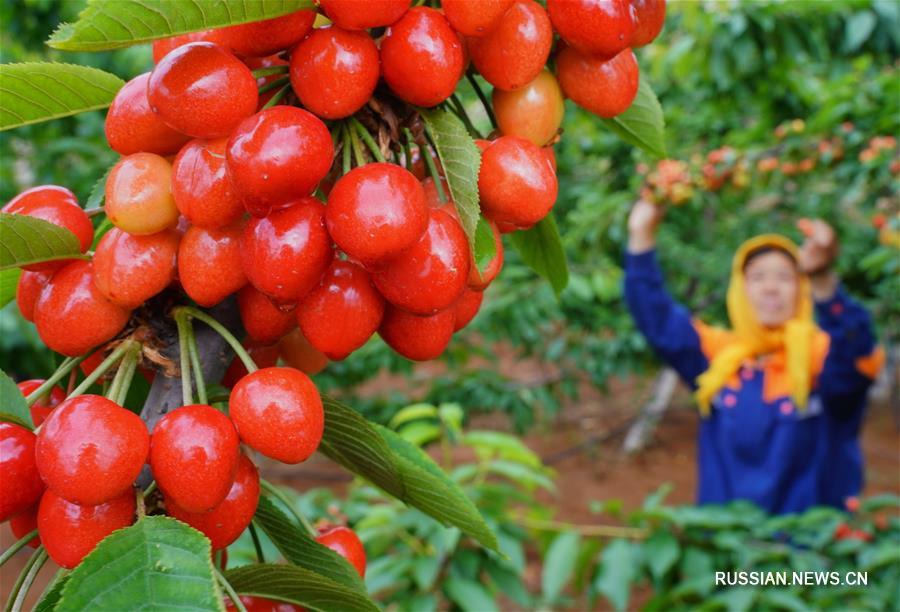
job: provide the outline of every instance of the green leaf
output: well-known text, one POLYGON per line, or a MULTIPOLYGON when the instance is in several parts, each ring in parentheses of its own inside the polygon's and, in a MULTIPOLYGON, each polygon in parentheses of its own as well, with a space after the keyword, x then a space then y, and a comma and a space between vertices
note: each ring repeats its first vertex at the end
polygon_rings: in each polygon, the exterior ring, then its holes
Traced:
POLYGON ((655 533, 645 541, 642 548, 646 565, 655 581, 661 580, 669 569, 675 564, 679 557, 680 547, 676 538, 669 531, 661 530, 655 533))
POLYGON ((575 531, 561 532, 553 541, 549 547, 544 560, 542 576, 542 591, 544 599, 548 603, 556 600, 573 575, 580 545, 580 535, 575 531))
POLYGON ((538 274, 549 281, 558 297, 568 284, 568 265, 557 225, 552 212, 530 229, 516 232, 509 235, 511 241, 514 247, 520 254, 524 262, 538 274))
POLYGON ((438 408, 432 404, 422 403, 417 403, 405 407, 398 411, 391 419, 389 423, 389 427, 396 430, 401 425, 407 422, 421 419, 432 418, 437 418, 438 414, 438 408))
POLYGON ((107 107, 111 104, 118 90, 124 85, 124 81, 115 75, 91 67, 61 63, 39 62, 0 64, 0 131, 107 107))
POLYGON ((22 271, 18 268, 8 268, 10 269, 0 270, 0 308, 4 307, 16 297, 17 285, 22 271))
POLYGON ((406 425, 400 429, 398 433, 404 438, 416 446, 423 447, 429 443, 441 438, 442 432, 441 428, 433 423, 419 422, 415 422, 406 425))
POLYGON ((611 119, 603 119, 604 124, 626 142, 638 147, 652 155, 661 158, 666 157, 665 136, 665 125, 662 108, 648 81, 641 75, 639 83, 639 88, 635 99, 631 106, 623 113, 611 119))
POLYGON ((101 207, 104 204, 106 184, 109 176, 114 166, 110 166, 98 180, 94 184, 84 207, 90 209, 101 207))
POLYGON ((596 590, 606 596, 617 611, 626 609, 630 594, 631 585, 637 576, 637 565, 639 561, 639 552, 634 544, 621 538, 613 541, 604 549, 597 578, 595 584, 596 590))
POLYGON ((886 508, 896 508, 900 507, 900 496, 889 493, 885 493, 862 499, 860 505, 860 510, 863 512, 872 512, 886 508))
POLYGON ((380 425, 374 425, 392 450, 393 459, 404 483, 404 494, 398 498, 413 506, 446 525, 456 526, 486 547, 498 551, 497 538, 475 506, 458 485, 451 480, 422 450, 408 442, 396 433, 380 425))
POLYGON ((474 257, 477 268, 481 273, 485 271, 487 265, 495 258, 497 252, 496 243, 494 239, 494 233, 485 217, 481 215, 478 220, 473 241, 473 249, 474 257))
POLYGON ((74 24, 62 24, 46 43, 53 48, 70 51, 96 51, 120 48, 185 33, 272 18, 299 10, 314 8, 313 0, 187 0, 91 0, 74 24))
POLYGON ((220 610, 222 599, 213 572, 210 543, 201 533, 174 519, 160 516, 150 516, 142 519, 132 526, 116 531, 101 542, 70 575, 56 609, 57 612, 89 610, 132 610, 139 606, 145 610, 220 610))
POLYGON ((444 581, 443 588, 449 599, 453 601, 464 611, 483 612, 492 612, 499 609, 490 593, 478 582, 461 578, 451 577, 444 581))
POLYGON ((418 109, 425 122, 426 126, 434 141, 461 224, 470 242, 470 246, 477 255, 476 240, 476 228, 479 222, 480 212, 478 188, 478 178, 481 161, 481 154, 462 122, 457 116, 448 110, 436 109, 418 109))
POLYGON ((64 570, 60 570, 47 590, 42 594, 41 598, 36 605, 33 612, 54 612, 61 597, 63 589, 70 575, 64 570))
POLYGON ((82 257, 78 238, 68 229, 40 219, 23 215, 4 213, 0 213, 0 234, 3 238, 0 244, 0 270, 12 268, 45 261, 82 257))
POLYGON ((27 428, 33 431, 34 426, 30 411, 23 395, 19 390, 15 382, 4 372, 0 369, 0 421, 12 422, 27 428))
POLYGON ((356 570, 346 559, 329 548, 320 544, 313 539, 302 529, 289 520, 277 507, 269 497, 262 495, 260 499, 254 519, 286 559, 294 564, 338 582, 367 596, 364 584, 356 570))
POLYGON ((371 611, 376 612, 380 609, 366 596, 346 586, 307 569, 292 565, 266 564, 258 564, 230 570, 226 574, 227 579, 238 593, 286 601, 315 610, 328 611, 335 610, 343 612, 360 611, 371 611))

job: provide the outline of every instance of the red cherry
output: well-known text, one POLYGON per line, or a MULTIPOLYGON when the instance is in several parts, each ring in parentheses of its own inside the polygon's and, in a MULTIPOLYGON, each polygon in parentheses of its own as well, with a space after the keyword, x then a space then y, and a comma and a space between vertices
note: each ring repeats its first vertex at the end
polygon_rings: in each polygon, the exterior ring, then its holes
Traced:
POLYGON ((416 316, 388 304, 378 333, 386 343, 399 354, 411 360, 424 361, 437 358, 443 353, 452 338, 455 319, 455 309, 451 308, 429 316, 416 316))
POLYGON ((385 163, 372 163, 354 169, 336 182, 328 198, 326 217, 329 232, 337 245, 351 257, 366 265, 370 265, 396 256, 417 242, 428 227, 428 209, 423 188, 414 175, 397 165, 385 163))
POLYGON ((372 278, 376 286, 387 301, 414 314, 431 315, 452 305, 461 294, 466 284, 469 272, 470 256, 466 235, 455 218, 443 210, 432 210, 427 231, 415 245, 373 272, 372 278))
POLYGON ((411 0, 369 0, 363 3, 356 0, 320 0, 319 4, 330 20, 343 29, 354 30, 361 30, 391 25, 402 17, 410 7, 411 0))
POLYGON ((352 262, 335 259, 317 287, 312 290, 298 306, 297 318, 304 336, 331 360, 341 360, 363 345, 378 329, 384 311, 384 300, 375 288, 368 273, 360 266, 352 262))
POLYGON ((240 222, 221 229, 206 229, 198 227, 190 227, 181 239, 178 252, 178 278, 188 296, 202 306, 209 307, 215 305, 245 285, 247 280, 241 265, 241 235, 244 223, 240 222))
POLYGON ((120 89, 112 103, 107 114, 105 124, 105 133, 109 147, 122 155, 128 155, 142 151, 166 156, 177 152, 188 141, 189 137, 173 129, 164 123, 151 108, 147 96, 147 83, 150 76, 149 72, 140 75, 131 80, 120 89))
POLYGON ((93 260, 94 281, 101 293, 112 302, 124 308, 136 308, 168 287, 175 277, 177 255, 180 236, 175 230, 169 230, 156 234, 140 236, 129 234, 117 228, 113 228, 102 237, 96 248, 93 260))
POLYGON ((546 216, 552 208, 556 200, 558 189, 557 178, 541 149, 528 140, 512 136, 504 136, 496 140, 484 151, 479 176, 479 190, 483 215, 496 222, 513 225, 522 228, 529 227, 546 216))
POLYGON ((223 413, 208 405, 191 405, 179 408, 165 415, 153 429, 150 446, 150 466, 159 487, 166 497, 188 512, 205 512, 222 503, 228 494, 234 481, 240 455, 239 440, 231 420, 223 413))
POLYGON ((33 321, 34 315, 34 307, 36 302, 47 283, 52 276, 52 271, 48 272, 44 272, 23 270, 17 283, 16 296, 17 305, 23 318, 29 321, 33 321))
POLYGON ((292 308, 282 308, 275 305, 267 296, 256 289, 251 285, 247 285, 238 292, 237 299, 240 316, 245 330, 252 341, 264 345, 275 343, 296 325, 296 318, 292 308))
POLYGON ((366 556, 364 546, 355 532, 344 526, 337 526, 326 529, 320 529, 316 541, 336 552, 347 560, 357 571, 361 577, 365 577, 366 563, 366 556))
MULTIPOLYGON (((14 538, 18 540, 25 536, 37 528, 37 517, 38 505, 35 505, 30 508, 10 518, 9 523, 14 538)), ((40 544, 40 536, 35 536, 26 544, 32 548, 37 548, 40 544)))
POLYGON ((230 399, 230 414, 242 441, 266 456, 288 464, 304 462, 317 448, 324 430, 324 410, 317 388, 307 375, 295 369, 283 367, 272 367, 251 372, 234 386, 230 399))
MULTIPOLYGON (((271 345, 261 345, 251 341, 245 341, 243 345, 257 366, 261 368, 276 366, 280 352, 279 344, 271 345)), ((235 357, 232 361, 222 379, 222 385, 230 389, 245 376, 249 373, 240 358, 235 357)))
MULTIPOLYGON (((59 386, 53 386, 49 393, 38 399, 30 408, 30 410, 35 427, 40 426, 54 408, 65 399, 65 393, 59 386)), ((24 381, 18 383, 17 387, 25 398, 46 382, 42 379, 33 379, 24 381)))
POLYGON ((152 71, 148 83, 148 99, 151 107, 167 125, 180 132, 196 138, 215 138, 227 136, 239 123, 256 111, 258 98, 256 81, 248 67, 223 47, 209 42, 194 42, 179 47, 165 56, 152 71))
POLYGON ((531 141, 538 146, 542 146, 555 137, 562 122, 565 108, 563 95, 555 77, 548 70, 543 70, 535 79, 521 88, 514 91, 505 91, 497 88, 493 90, 492 99, 495 115, 502 134, 522 137, 531 141))
POLYGON ((513 0, 480 0, 476 2, 469 0, 442 0, 441 5, 445 14, 453 29, 463 35, 475 37, 487 34, 494 28, 511 5, 513 0))
POLYGON ((170 162, 161 156, 149 153, 136 153, 120 159, 111 171, 106 183, 104 208, 107 215, 114 225, 131 234, 154 234, 175 226, 178 222, 178 211, 171 192, 172 170, 170 162))
POLYGON ((307 197, 297 201, 287 208, 276 211, 263 218, 253 218, 247 225, 241 238, 242 261, 244 271, 254 287, 279 303, 296 303, 306 295, 320 280, 332 259, 333 251, 331 240, 325 227, 325 209, 319 201, 312 197, 307 197))
MULTIPOLYGON (((328 358, 309 343, 299 328, 295 328, 280 340, 277 345, 282 359, 286 365, 297 369, 310 376, 314 375, 322 371, 328 364, 328 358)), ((258 363, 261 367, 266 364, 258 363)))
POLYGON ((516 1, 506 12, 492 31, 483 37, 467 39, 468 49, 475 67, 489 83, 501 89, 512 90, 525 86, 537 77, 546 64, 552 44, 553 32, 551 24, 546 12, 538 3, 532 0, 516 1))
MULTIPOLYGON (((17 195, 2 208, 2 212, 27 216, 43 220, 68 229, 77 237, 82 254, 89 249, 93 241, 93 226, 88 216, 80 206, 74 194, 66 188, 52 185, 45 185, 29 189, 17 195)), ((23 266, 26 270, 46 272, 56 270, 72 260, 58 260, 23 266)))
POLYGON ((190 512, 180 507, 172 499, 166 498, 166 513, 200 531, 210 539, 213 550, 223 549, 235 541, 250 523, 257 508, 260 490, 258 469, 245 455, 240 454, 233 484, 224 500, 210 511, 200 513, 190 512))
POLYGON ((226 138, 214 140, 195 140, 184 146, 174 160, 171 181, 173 198, 178 210, 192 225, 214 229, 230 225, 240 219, 244 212, 244 207, 234 191, 226 174, 225 157, 226 138))
POLYGON ((331 136, 325 124, 313 114, 295 107, 276 106, 260 112, 242 122, 234 131, 228 141, 226 151, 226 168, 236 192, 248 211, 255 216, 265 216, 272 210, 288 206, 296 199, 309 195, 326 175, 331 167, 334 151, 331 136))
POLYGON ((96 547, 98 543, 114 531, 133 524, 136 507, 135 493, 130 489, 105 503, 91 506, 75 504, 57 495, 51 490, 45 491, 39 506, 37 520, 40 539, 51 559, 63 568, 71 569, 77 566, 96 547))
POLYGON ((465 61, 461 41, 444 16, 434 8, 416 7, 411 9, 396 23, 389 28, 381 43, 382 72, 387 83, 397 96, 412 104, 427 107, 434 106, 447 99, 454 91, 463 73, 465 61))
POLYGON ((477 314, 482 303, 484 295, 483 291, 477 291, 467 288, 457 301, 454 307, 455 316, 454 319, 454 332, 458 331, 466 327, 477 314))
POLYGON ((83 395, 66 400, 53 411, 44 423, 37 438, 36 451, 37 466, 43 480, 56 494, 71 502, 83 505, 96 505, 109 501, 130 489, 146 461, 149 448, 149 434, 142 420, 137 415, 107 399, 97 395, 83 395))
POLYGON ((338 119, 351 115, 361 108, 371 97, 378 82, 380 70, 378 48, 367 33, 345 30, 334 26, 317 29, 300 44, 291 55, 290 77, 293 90, 300 99, 304 107, 318 116, 329 119, 338 119))
POLYGON ((10 517, 25 511, 38 501, 44 489, 44 484, 41 479, 36 464, 35 453, 36 439, 34 434, 21 426, 6 422, 0 422, 0 522, 7 521, 10 517))
POLYGON ((854 513, 859 511, 860 503, 858 497, 854 496, 850 496, 845 499, 845 506, 848 512, 854 513))
POLYGON ((300 10, 282 16, 218 29, 213 32, 215 42, 241 56, 254 57, 266 56, 291 47, 306 36, 312 28, 316 15, 315 10, 300 10))
POLYGON ((603 118, 612 118, 626 111, 631 105, 637 93, 639 84, 639 68, 633 51, 626 49, 611 59, 606 60, 585 55, 570 47, 566 47, 557 54, 557 67, 559 82, 565 95, 587 110, 603 118))
POLYGON ((634 12, 630 0, 547 0, 547 8, 554 28, 567 43, 586 54, 610 58, 630 46, 635 30, 635 21, 634 12))
POLYGON ((635 16, 635 29, 630 43, 630 47, 640 47, 650 43, 658 36, 664 26, 666 11, 666 0, 631 0, 635 16))
MULTIPOLYGON (((248 612, 305 612, 305 608, 287 602, 272 600, 260 597, 245 595, 241 595, 238 597, 248 612)), ((232 601, 229 598, 225 603, 226 611, 237 610, 232 601)))
POLYGON ((54 274, 42 292, 34 308, 34 320, 39 336, 50 349, 68 356, 78 356, 116 336, 125 326, 130 315, 129 311, 113 304, 102 295, 93 280, 92 263, 80 260, 70 263, 54 274))
POLYGON ((504 261, 504 251, 500 233, 497 226, 494 222, 487 221, 492 233, 495 245, 495 256, 483 266, 483 270, 480 270, 475 260, 473 255, 470 262, 470 266, 467 284, 468 288, 475 291, 483 291, 497 276, 502 268, 504 261))
POLYGON ((169 53, 175 49, 189 43, 206 41, 211 42, 215 42, 215 30, 204 30, 156 40, 152 41, 152 51, 153 63, 157 64, 169 53))

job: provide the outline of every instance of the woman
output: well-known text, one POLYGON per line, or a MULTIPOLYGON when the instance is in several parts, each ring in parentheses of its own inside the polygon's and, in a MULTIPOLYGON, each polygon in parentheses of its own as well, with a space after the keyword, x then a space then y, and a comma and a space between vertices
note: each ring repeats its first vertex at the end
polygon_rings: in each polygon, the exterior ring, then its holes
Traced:
POLYGON ((798 225, 807 238, 800 248, 783 236, 763 234, 744 243, 734 257, 727 299, 731 330, 712 327, 692 318, 666 291, 655 253, 655 231, 664 209, 645 201, 638 201, 631 212, 625 270, 625 294, 633 319, 662 360, 671 365, 694 391, 702 417, 698 439, 699 503, 722 503, 737 499, 751 500, 772 513, 798 512, 816 504, 843 507, 847 498, 859 494, 863 483, 863 463, 858 439, 868 390, 883 361, 883 352, 878 348, 868 313, 842 290, 831 266, 837 251, 836 234, 824 221, 802 220, 798 225))

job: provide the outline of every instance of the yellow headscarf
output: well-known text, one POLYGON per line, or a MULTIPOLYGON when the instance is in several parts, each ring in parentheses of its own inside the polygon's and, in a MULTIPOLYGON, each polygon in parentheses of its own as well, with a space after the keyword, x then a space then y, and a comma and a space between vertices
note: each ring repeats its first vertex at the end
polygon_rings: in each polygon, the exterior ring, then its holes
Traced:
POLYGON ((795 315, 781 327, 773 329, 767 328, 758 322, 745 292, 743 268, 748 255, 755 250, 769 246, 783 249, 796 259, 798 248, 792 241, 779 235, 767 234, 750 239, 739 248, 733 259, 730 282, 727 294, 727 308, 732 328, 727 341, 711 356, 709 369, 697 378, 698 389, 695 393, 702 416, 708 416, 712 399, 738 370, 744 361, 761 355, 782 354, 793 400, 801 410, 805 408, 815 372, 814 343, 818 349, 827 337, 813 321, 813 305, 809 280, 806 275, 799 274, 798 301, 795 315))

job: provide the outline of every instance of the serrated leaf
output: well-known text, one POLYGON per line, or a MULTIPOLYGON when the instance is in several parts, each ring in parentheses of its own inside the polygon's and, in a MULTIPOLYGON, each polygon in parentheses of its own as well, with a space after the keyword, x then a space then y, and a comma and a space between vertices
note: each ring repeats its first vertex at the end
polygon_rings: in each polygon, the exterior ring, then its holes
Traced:
POLYGON ((545 601, 552 602, 556 600, 573 575, 580 545, 580 535, 573 531, 567 531, 559 534, 549 546, 545 559, 542 574, 542 591, 545 601))
POLYGON ((666 157, 665 136, 665 126, 662 108, 655 93, 647 80, 641 75, 639 82, 639 88, 635 99, 631 106, 623 113, 611 119, 603 119, 605 125, 627 142, 642 149, 655 157, 662 158, 666 157))
POLYGON ((418 109, 435 144, 461 224, 469 240, 471 248, 475 251, 476 227, 479 221, 480 213, 478 186, 478 177, 481 161, 480 151, 460 119, 449 110, 437 109, 418 109))
POLYGON ((0 266, 1 270, 47 261, 82 257, 78 238, 68 229, 40 219, 23 215, 0 213, 0 266))
POLYGON ((221 610, 222 600, 213 572, 210 543, 201 533, 174 519, 160 516, 150 516, 142 519, 133 526, 113 532, 98 545, 71 574, 63 589, 61 598, 55 610, 59 612, 90 610, 133 610, 138 606, 144 610, 221 610))
POLYGON ((107 107, 111 104, 117 92, 126 83, 117 76, 92 67, 60 63, 39 62, 0 64, 0 131, 107 107))
POLYGON ((35 429, 30 411, 24 397, 13 380, 4 372, 0 369, 0 421, 12 422, 25 427, 31 430, 35 429))
POLYGON ((46 43, 53 48, 71 51, 96 51, 114 49, 190 32, 273 18, 302 9, 314 8, 313 0, 198 0, 90 0, 74 24, 62 24, 46 43))
POLYGON ((17 285, 22 271, 18 268, 8 268, 10 269, 0 270, 0 308, 4 307, 16 297, 17 285))
POLYGON ((294 565, 260 564, 233 569, 227 572, 225 576, 238 593, 275 599, 300 605, 310 609, 328 612, 333 610, 342 612, 367 611, 377 612, 379 608, 367 597, 346 586, 303 568, 294 565))
POLYGON ((567 260, 555 219, 552 212, 528 230, 518 231, 509 235, 511 242, 522 258, 524 262, 538 274, 549 281, 558 297, 568 284, 569 277, 567 260))
POLYGON ((475 234, 473 240, 473 250, 476 266, 479 272, 484 272, 487 266, 494 258, 497 252, 496 243, 494 239, 494 233, 484 215, 480 216, 475 230, 475 234))
POLYGON ((90 209, 101 207, 104 204, 106 183, 111 172, 114 166, 110 166, 98 180, 94 184, 84 207, 90 209))
POLYGON ((57 574, 57 576, 46 591, 42 595, 32 612, 53 612, 60 599, 63 589, 69 577, 68 573, 57 574))
POLYGON ((305 531, 294 524, 288 518, 273 502, 269 497, 262 495, 259 500, 254 520, 272 541, 284 557, 291 563, 327 577, 367 596, 365 586, 355 568, 340 555, 312 539, 305 531))

